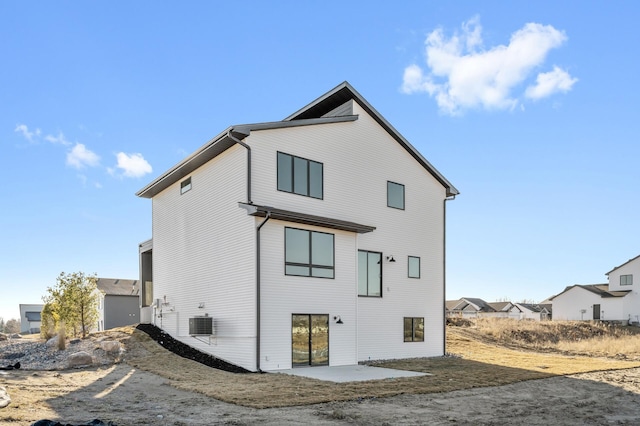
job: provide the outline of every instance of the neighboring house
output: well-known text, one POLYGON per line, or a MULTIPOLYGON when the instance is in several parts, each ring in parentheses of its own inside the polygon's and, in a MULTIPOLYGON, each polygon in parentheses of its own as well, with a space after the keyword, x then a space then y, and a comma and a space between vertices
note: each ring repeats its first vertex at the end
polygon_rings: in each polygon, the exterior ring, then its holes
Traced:
POLYGON ((557 295, 551 298, 553 309, 553 320, 602 320, 619 321, 624 319, 623 314, 624 299, 629 293, 629 291, 609 291, 609 284, 594 284, 592 285, 574 285, 566 287, 564 291, 557 295))
POLYGON ((553 306, 553 318, 557 320, 593 320, 620 321, 634 323, 640 323, 640 296, 638 292, 640 272, 640 256, 637 256, 614 268, 605 274, 608 278, 608 284, 586 285, 576 285, 567 287, 562 293, 550 298, 553 306))
POLYGON ((551 304, 541 304, 519 303, 514 304, 520 311, 520 319, 527 319, 539 321, 551 319, 551 304))
POLYGON ((41 313, 44 306, 43 304, 19 304, 20 315, 21 329, 20 333, 27 333, 32 334, 40 332, 41 324, 41 313))
POLYGON ((462 298, 458 300, 446 301, 446 313, 448 317, 471 318, 485 317, 489 314, 495 314, 496 310, 488 303, 481 299, 477 298, 462 298))
POLYGON ((140 286, 138 280, 98 278, 96 283, 98 291, 98 331, 129 325, 140 323, 140 286))
POLYGON ((142 316, 177 339, 251 371, 288 369, 296 366, 351 365, 366 360, 436 356, 444 355, 444 280, 445 202, 459 192, 346 81, 282 121, 231 126, 138 192, 138 196, 152 199, 152 239, 139 245, 142 288, 142 316))
POLYGON ((631 323, 640 323, 640 296, 638 293, 640 286, 640 256, 637 256, 614 268, 605 274, 608 278, 609 286, 609 291, 613 291, 627 292, 627 295, 623 298, 622 310, 618 316, 623 320, 627 320, 631 323))
POLYGON ((520 311, 512 302, 487 302, 479 298, 461 298, 460 300, 446 301, 447 317, 472 318, 505 318, 520 319, 520 311))
POLYGON ((490 302, 489 305, 496 311, 494 317, 501 318, 522 319, 522 311, 519 307, 519 304, 515 304, 507 301, 508 302, 490 302))

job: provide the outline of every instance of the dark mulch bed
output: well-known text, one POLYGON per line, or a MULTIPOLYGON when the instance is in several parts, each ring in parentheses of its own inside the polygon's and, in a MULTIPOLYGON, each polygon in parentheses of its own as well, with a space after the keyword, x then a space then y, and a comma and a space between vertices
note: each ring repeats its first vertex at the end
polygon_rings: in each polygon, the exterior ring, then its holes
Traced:
POLYGON ((210 367, 234 373, 250 373, 250 371, 236 365, 227 362, 209 354, 204 353, 194 348, 175 339, 159 328, 151 324, 139 324, 136 328, 146 333, 154 340, 168 350, 182 357, 193 360, 210 367))

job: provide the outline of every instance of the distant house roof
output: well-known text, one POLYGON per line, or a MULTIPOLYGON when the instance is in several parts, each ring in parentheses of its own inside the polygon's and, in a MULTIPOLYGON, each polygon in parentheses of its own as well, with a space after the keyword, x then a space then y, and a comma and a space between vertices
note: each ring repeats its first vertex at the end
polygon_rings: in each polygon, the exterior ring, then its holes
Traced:
POLYGON ((623 266, 639 258, 640 258, 640 255, 639 255, 635 257, 616 267, 615 267, 610 271, 605 274, 606 275, 608 276, 610 273, 623 266))
POLYGON ((25 312, 25 314, 27 321, 32 322, 36 322, 41 321, 41 312, 35 312, 31 311, 33 312, 25 312))
POLYGON ((139 295, 140 287, 138 280, 122 279, 98 278, 96 283, 99 291, 106 295, 136 296, 139 295))
POLYGON ((551 305, 549 304, 538 304, 522 303, 518 303, 517 306, 528 310, 532 312, 537 313, 551 312, 551 305))
POLYGON ((448 310, 453 311, 469 311, 471 310, 481 312, 495 312, 496 310, 488 303, 481 299, 477 298, 463 298, 453 301, 446 301, 445 303, 448 310))
POLYGON ((581 288, 585 290, 593 293, 603 298, 618 297, 623 297, 630 293, 630 290, 620 291, 609 291, 608 288, 609 288, 608 284, 603 284, 581 285, 578 284, 566 287, 562 292, 550 298, 549 300, 552 300, 561 295, 572 289, 577 288, 581 288))
POLYGON ((440 183, 445 187, 447 196, 453 196, 459 194, 458 190, 438 171, 389 123, 347 82, 345 81, 298 111, 281 121, 238 125, 231 126, 205 144, 192 154, 173 167, 136 193, 138 197, 151 198, 174 183, 187 176, 196 169, 222 153, 236 143, 233 139, 244 139, 253 131, 354 121, 358 119, 351 109, 343 106, 352 99, 372 116, 374 120, 384 128, 390 135, 394 139, 440 183))
POLYGON ((514 306, 518 307, 511 302, 505 301, 507 302, 491 302, 487 304, 492 307, 495 310, 500 312, 507 311, 508 311, 514 306))
POLYGON ((462 300, 460 299, 456 300, 447 300, 445 303, 446 309, 450 311, 455 309, 458 305, 462 303, 462 300))

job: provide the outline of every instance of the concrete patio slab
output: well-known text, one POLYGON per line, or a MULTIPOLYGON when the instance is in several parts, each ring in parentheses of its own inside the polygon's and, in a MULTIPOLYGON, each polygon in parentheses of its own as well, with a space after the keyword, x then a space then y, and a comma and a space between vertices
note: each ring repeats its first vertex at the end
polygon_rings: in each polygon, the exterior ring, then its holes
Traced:
POLYGON ((423 376, 432 374, 409 371, 369 366, 365 365, 349 365, 347 366, 325 366, 303 367, 285 370, 279 370, 267 371, 267 373, 277 373, 293 375, 317 379, 319 380, 335 382, 347 382, 377 380, 393 379, 398 378, 423 376))

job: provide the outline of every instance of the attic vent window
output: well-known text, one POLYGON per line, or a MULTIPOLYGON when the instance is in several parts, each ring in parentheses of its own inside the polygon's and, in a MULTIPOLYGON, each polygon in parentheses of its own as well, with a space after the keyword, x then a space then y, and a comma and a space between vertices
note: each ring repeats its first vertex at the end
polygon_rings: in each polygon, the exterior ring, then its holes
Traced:
POLYGON ((183 194, 187 192, 192 189, 191 181, 191 177, 189 177, 181 182, 180 187, 180 193, 183 194))

